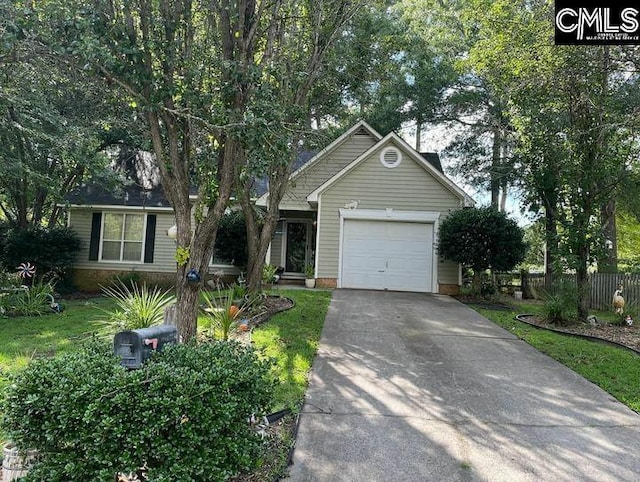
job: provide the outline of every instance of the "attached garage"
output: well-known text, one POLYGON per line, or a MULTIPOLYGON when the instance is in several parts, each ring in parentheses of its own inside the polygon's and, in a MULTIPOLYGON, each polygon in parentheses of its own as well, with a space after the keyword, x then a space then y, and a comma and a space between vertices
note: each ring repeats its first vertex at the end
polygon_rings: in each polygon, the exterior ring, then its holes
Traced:
POLYGON ((436 285, 434 263, 434 229, 439 213, 378 211, 353 211, 345 210, 340 213, 343 220, 342 227, 340 258, 340 287, 347 288, 401 291, 434 292, 436 285))

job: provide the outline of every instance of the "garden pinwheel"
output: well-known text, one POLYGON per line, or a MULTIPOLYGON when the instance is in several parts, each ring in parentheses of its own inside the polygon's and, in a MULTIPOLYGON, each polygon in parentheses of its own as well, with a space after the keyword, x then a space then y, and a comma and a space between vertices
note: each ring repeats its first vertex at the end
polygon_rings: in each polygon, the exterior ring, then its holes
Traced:
POLYGON ((35 266, 28 262, 24 263, 21 263, 17 268, 17 273, 22 279, 34 277, 36 270, 35 266))

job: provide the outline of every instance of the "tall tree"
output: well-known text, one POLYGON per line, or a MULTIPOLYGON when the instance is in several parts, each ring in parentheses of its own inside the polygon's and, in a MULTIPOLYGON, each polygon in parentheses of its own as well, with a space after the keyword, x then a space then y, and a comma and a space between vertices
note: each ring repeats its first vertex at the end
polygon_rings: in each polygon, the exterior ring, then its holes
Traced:
POLYGON ((109 110, 109 97, 80 69, 65 59, 54 56, 42 41, 50 32, 32 30, 26 18, 20 18, 22 11, 17 4, 1 3, 0 38, 4 47, 0 62, 0 162, 2 169, 0 180, 0 209, 11 224, 22 229, 28 226, 57 225, 61 212, 57 204, 63 201, 65 195, 89 175, 98 176, 106 167, 106 158, 101 151, 111 141, 105 136, 115 117, 109 110))
POLYGON ((255 119, 253 132, 247 132, 242 145, 241 158, 244 162, 238 164, 237 178, 238 198, 245 214, 248 246, 247 281, 250 291, 256 291, 261 287, 263 265, 279 216, 279 206, 284 195, 291 170, 298 154, 308 136, 310 112, 309 97, 312 88, 323 72, 326 57, 333 46, 343 27, 354 16, 358 6, 340 0, 332 1, 312 2, 308 5, 295 2, 286 6, 286 14, 273 32, 272 54, 262 56, 256 64, 264 79, 256 89, 250 115, 255 119), (253 187, 255 177, 267 177, 269 192, 265 213, 259 212, 253 202, 254 194, 253 187))
MULTIPOLYGON (((337 14, 349 6, 346 1, 296 2, 289 0, 264 1, 242 0, 203 1, 199 0, 163 0, 156 2, 145 0, 95 0, 89 4, 80 0, 70 1, 50 0, 35 6, 39 21, 52 23, 67 58, 76 58, 91 69, 95 76, 120 92, 123 105, 133 107, 145 122, 165 193, 175 212, 177 231, 177 249, 183 262, 178 266, 176 281, 178 304, 179 335, 184 342, 195 336, 200 282, 192 283, 187 275, 192 269, 201 274, 208 269, 219 224, 227 206, 239 173, 244 170, 247 153, 260 150, 258 143, 267 140, 268 144, 281 145, 283 137, 288 140, 287 130, 264 130, 270 116, 254 116, 264 102, 263 86, 271 82, 269 75, 276 71, 281 61, 298 56, 302 59, 315 58, 316 50, 291 51, 282 39, 306 33, 288 15, 311 18, 331 9, 337 14), (194 208, 190 198, 192 185, 198 188, 198 201, 194 208), (269 131, 269 137, 253 135, 269 131)), ((290 99, 285 96, 274 96, 272 107, 275 113, 286 110, 282 103, 290 99)), ((295 71, 296 76, 304 75, 304 71, 295 71)))
POLYGON ((626 111, 618 108, 616 100, 630 76, 623 74, 623 64, 614 61, 609 47, 591 48, 577 47, 553 48, 549 40, 553 37, 550 5, 543 1, 524 4, 509 2, 486 2, 479 0, 475 5, 488 11, 486 20, 480 23, 483 39, 470 50, 470 61, 509 102, 508 116, 518 135, 518 147, 530 199, 545 208, 548 241, 559 244, 558 253, 566 268, 575 270, 579 288, 578 315, 586 319, 588 308, 588 267, 595 261, 602 258, 604 245, 601 209, 615 199, 618 187, 628 168, 633 137, 629 129, 631 125, 626 111))
POLYGON ((466 178, 471 185, 489 190, 492 207, 505 210, 506 197, 515 182, 515 157, 513 152, 512 127, 506 114, 507 104, 500 91, 494 88, 484 71, 475 68, 468 60, 469 51, 481 40, 481 24, 486 12, 486 7, 480 9, 473 1, 445 0, 404 0, 399 2, 404 13, 403 17, 409 25, 411 30, 436 52, 441 65, 455 67, 457 76, 450 75, 443 91, 444 99, 443 106, 434 118, 436 122, 458 128, 459 132, 445 151, 446 155, 455 159, 454 171, 466 178), (483 15, 478 15, 478 11, 483 11, 483 15))

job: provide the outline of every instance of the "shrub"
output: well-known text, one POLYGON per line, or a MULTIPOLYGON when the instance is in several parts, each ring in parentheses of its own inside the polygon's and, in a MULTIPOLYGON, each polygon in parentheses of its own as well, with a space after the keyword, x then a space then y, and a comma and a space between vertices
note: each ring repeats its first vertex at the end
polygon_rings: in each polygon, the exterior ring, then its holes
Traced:
POLYGON ((441 257, 472 268, 474 273, 473 282, 474 289, 479 293, 482 273, 489 269, 493 271, 509 271, 524 259, 526 245, 523 240, 524 232, 514 220, 508 218, 506 214, 491 207, 483 208, 466 208, 453 212, 442 221, 439 231, 438 252, 441 257))
POLYGON ((25 481, 113 481, 116 472, 133 472, 145 465, 149 481, 221 481, 237 472, 255 467, 262 441, 250 428, 246 418, 253 413, 264 414, 271 400, 273 386, 269 378, 270 363, 260 360, 251 348, 234 343, 224 342, 169 346, 148 361, 142 369, 128 371, 121 366, 108 347, 95 341, 82 350, 54 359, 35 360, 17 377, 7 391, 3 409, 3 427, 18 446, 38 450, 39 458, 25 481))
POLYGON ((17 273, 8 272, 4 271, 0 271, 0 288, 16 288, 20 287, 23 283, 23 281, 17 273))
POLYGON ((163 291, 156 287, 148 288, 144 283, 141 287, 134 283, 131 287, 119 281, 112 286, 103 288, 103 292, 116 303, 116 309, 111 312, 107 312, 109 316, 105 323, 117 330, 130 330, 144 328, 162 323, 164 319, 164 308, 176 302, 175 297, 169 295, 169 290, 163 291))
POLYGON ((81 240, 70 228, 30 228, 22 230, 13 229, 8 232, 4 240, 0 263, 9 271, 14 270, 20 263, 29 262, 38 268, 37 276, 41 279, 45 276, 52 278, 63 278, 69 271, 81 247, 81 240))
POLYGON ((277 267, 273 265, 269 264, 265 264, 263 267, 262 278, 263 283, 269 284, 274 282, 276 278, 275 278, 277 271, 277 267))
POLYGON ((39 316, 52 311, 52 303, 54 303, 54 286, 50 283, 44 283, 40 282, 33 285, 28 289, 16 291, 9 296, 11 307, 8 314, 18 316, 39 316))

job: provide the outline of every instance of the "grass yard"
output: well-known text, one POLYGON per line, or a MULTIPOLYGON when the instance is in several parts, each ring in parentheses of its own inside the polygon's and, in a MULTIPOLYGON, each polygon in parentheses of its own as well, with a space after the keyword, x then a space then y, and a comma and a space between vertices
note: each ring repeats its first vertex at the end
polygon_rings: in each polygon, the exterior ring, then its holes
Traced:
MULTIPOLYGON (((282 382, 275 392, 274 411, 283 408, 297 409, 304 396, 307 385, 307 378, 318 344, 324 320, 332 292, 319 290, 273 290, 278 294, 291 298, 296 303, 292 309, 274 315, 270 320, 253 331, 253 340, 256 348, 277 361, 274 369, 276 377, 282 382)), ((10 374, 20 371, 32 358, 54 356, 77 348, 82 341, 89 338, 104 327, 98 320, 105 317, 104 311, 116 307, 113 302, 105 298, 64 302, 65 310, 61 315, 53 313, 38 317, 0 318, 0 396, 9 381, 10 374)), ((0 432, 0 443, 5 439, 0 432)))
POLYGON ((26 317, 0 318, 0 391, 6 386, 8 376, 27 365, 30 359, 40 357, 53 356, 75 348, 85 339, 89 338, 99 329, 100 325, 96 320, 104 316, 103 310, 107 310, 114 306, 112 302, 104 297, 87 300, 76 300, 63 303, 65 311, 59 314, 53 313, 37 317, 26 317))
POLYGON ((319 341, 322 328, 331 297, 331 292, 318 290, 277 290, 278 294, 290 298, 296 303, 292 309, 277 314, 268 322, 253 332, 253 339, 255 347, 260 350, 267 356, 276 359, 276 374, 281 383, 276 392, 276 404, 282 405, 274 408, 288 408, 297 409, 302 401, 307 387, 307 378, 319 341))
MULTIPOLYGON (((513 311, 499 311, 488 309, 476 308, 482 315, 514 334, 539 350, 565 365, 600 387, 636 412, 640 412, 640 356, 627 350, 596 342, 534 328, 513 318, 517 313, 537 313, 540 309, 539 305, 522 303, 513 311)), ((596 313, 599 319, 605 314, 596 313)))

